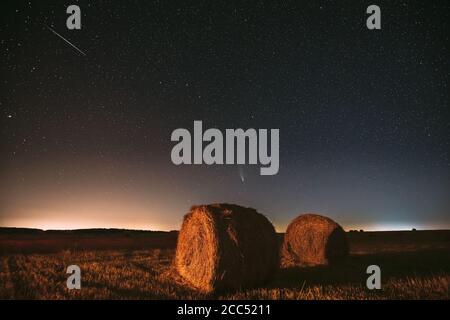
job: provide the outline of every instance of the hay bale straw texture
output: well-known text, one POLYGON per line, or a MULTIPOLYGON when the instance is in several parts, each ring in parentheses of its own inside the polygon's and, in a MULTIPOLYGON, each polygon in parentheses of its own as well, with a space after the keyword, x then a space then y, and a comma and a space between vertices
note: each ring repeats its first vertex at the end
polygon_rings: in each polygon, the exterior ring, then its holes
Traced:
POLYGON ((278 267, 279 261, 275 229, 267 218, 253 209, 230 204, 213 204, 207 205, 193 206, 188 214, 186 214, 179 235, 175 259, 175 266, 180 275, 193 286, 206 293, 258 286, 268 281, 278 267))
POLYGON ((299 216, 290 223, 286 231, 281 251, 281 264, 284 267, 301 266, 328 265, 343 259, 348 254, 348 244, 346 235, 341 226, 329 218, 315 214, 304 214, 299 216))

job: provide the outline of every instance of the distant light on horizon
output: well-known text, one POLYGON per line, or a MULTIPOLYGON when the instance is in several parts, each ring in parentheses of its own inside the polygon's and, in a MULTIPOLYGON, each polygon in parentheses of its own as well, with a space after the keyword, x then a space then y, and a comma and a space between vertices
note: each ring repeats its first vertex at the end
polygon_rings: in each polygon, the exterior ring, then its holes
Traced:
POLYGON ((66 212, 66 217, 62 219, 52 212, 47 212, 47 214, 36 217, 15 217, 8 219, 3 219, 0 223, 0 227, 29 228, 45 230, 65 230, 88 229, 119 229, 140 230, 163 231, 169 231, 176 228, 170 228, 170 225, 160 222, 156 223, 157 217, 152 218, 148 216, 138 216, 129 214, 124 216, 111 216, 107 219, 102 219, 101 215, 85 212, 80 213, 78 217, 72 212, 66 212))
POLYGON ((355 230, 372 231, 409 231, 414 229, 419 230, 433 230, 450 229, 450 225, 425 224, 403 223, 387 223, 385 224, 375 224, 364 226, 357 225, 355 226, 343 226, 345 231, 355 230))

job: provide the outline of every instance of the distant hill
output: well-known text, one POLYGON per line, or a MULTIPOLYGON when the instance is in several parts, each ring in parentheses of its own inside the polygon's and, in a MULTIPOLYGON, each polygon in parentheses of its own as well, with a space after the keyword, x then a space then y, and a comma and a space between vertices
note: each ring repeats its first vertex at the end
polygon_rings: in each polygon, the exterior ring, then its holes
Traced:
POLYGON ((162 234, 175 233, 179 232, 175 230, 171 231, 163 231, 141 230, 124 229, 112 228, 98 228, 84 229, 62 230, 46 230, 31 228, 2 227, 0 227, 0 235, 139 235, 162 234))
POLYGON ((31 228, 24 228, 6 227, 0 227, 0 234, 10 234, 14 235, 19 234, 28 235, 37 234, 41 234, 45 232, 44 230, 31 228))
POLYGON ((178 235, 178 231, 152 231, 120 229, 104 229, 100 228, 92 229, 62 230, 44 230, 28 228, 0 228, 0 255, 8 253, 44 253, 59 252, 63 250, 137 250, 153 248, 167 249, 175 247, 178 235))
MULTIPOLYGON (((153 248, 166 249, 175 249, 179 231, 159 231, 97 228, 93 229, 59 230, 44 230, 28 228, 0 228, 0 254, 23 253, 48 253, 66 250, 78 251, 83 250, 137 250, 153 248)), ((373 253, 380 252, 399 252, 423 250, 450 250, 450 230, 436 230, 434 231, 399 231, 365 232, 348 232, 347 234, 352 252, 358 254, 365 253, 369 251, 373 253)), ((283 241, 284 233, 277 233, 279 244, 283 241)))

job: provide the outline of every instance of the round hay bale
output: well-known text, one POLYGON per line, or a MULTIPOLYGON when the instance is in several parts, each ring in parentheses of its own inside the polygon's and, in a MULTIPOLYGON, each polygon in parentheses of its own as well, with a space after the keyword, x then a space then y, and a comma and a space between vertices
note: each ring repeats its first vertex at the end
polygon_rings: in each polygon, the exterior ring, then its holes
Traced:
POLYGON ((315 214, 304 214, 299 216, 290 223, 286 231, 281 251, 281 263, 282 267, 301 266, 327 265, 338 261, 348 255, 348 244, 346 235, 341 226, 329 218, 315 214))
POLYGON ((192 285, 202 291, 207 293, 215 291, 231 290, 255 286, 263 284, 271 277, 278 267, 278 248, 275 230, 267 218, 253 209, 230 204, 212 204, 208 205, 193 206, 188 214, 184 216, 182 227, 179 233, 175 259, 175 266, 180 275, 192 285))

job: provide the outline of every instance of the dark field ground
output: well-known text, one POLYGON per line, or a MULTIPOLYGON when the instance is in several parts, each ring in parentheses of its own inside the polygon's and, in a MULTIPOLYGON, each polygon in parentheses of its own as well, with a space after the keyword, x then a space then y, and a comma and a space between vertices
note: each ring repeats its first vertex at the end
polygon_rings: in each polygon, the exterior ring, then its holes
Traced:
POLYGON ((179 278, 172 265, 177 232, 162 232, 111 230, 48 231, 0 228, 0 298, 5 299, 202 299, 206 298, 231 299, 450 299, 450 231, 361 232, 348 232, 351 253, 347 261, 332 267, 316 267, 289 269, 281 269, 270 283, 263 287, 209 296, 196 292, 179 278), (82 290, 67 290, 66 285, 66 267, 72 264, 80 266, 82 273, 82 290), (382 278, 382 290, 371 290, 366 289, 366 267, 372 264, 380 265, 382 278))

